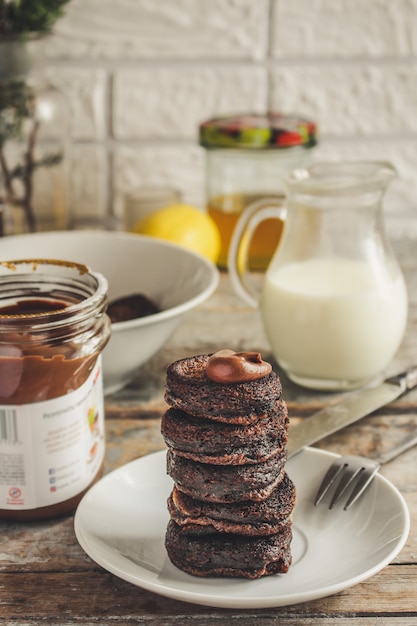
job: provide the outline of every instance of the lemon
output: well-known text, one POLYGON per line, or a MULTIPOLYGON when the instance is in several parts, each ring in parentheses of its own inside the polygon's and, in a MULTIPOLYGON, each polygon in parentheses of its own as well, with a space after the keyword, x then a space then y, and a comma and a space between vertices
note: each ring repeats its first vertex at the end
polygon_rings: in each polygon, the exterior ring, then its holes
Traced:
POLYGON ((137 222, 133 227, 133 232, 163 239, 180 245, 204 256, 213 262, 217 262, 220 252, 221 242, 218 227, 209 215, 190 205, 184 204, 173 204, 157 210, 137 222))

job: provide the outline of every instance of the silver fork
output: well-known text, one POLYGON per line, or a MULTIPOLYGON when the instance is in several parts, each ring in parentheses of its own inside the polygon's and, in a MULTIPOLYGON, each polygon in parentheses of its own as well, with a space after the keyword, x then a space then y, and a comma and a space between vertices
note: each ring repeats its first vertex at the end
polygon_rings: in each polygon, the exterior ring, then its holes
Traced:
POLYGON ((333 508, 348 489, 352 487, 352 489, 343 510, 348 510, 366 489, 371 482, 381 465, 390 461, 417 444, 417 431, 414 431, 395 447, 386 453, 374 459, 369 459, 364 457, 351 455, 342 456, 333 462, 326 473, 318 490, 315 498, 314 505, 318 505, 329 490, 335 484, 336 478, 340 478, 337 484, 329 505, 329 509, 333 508))

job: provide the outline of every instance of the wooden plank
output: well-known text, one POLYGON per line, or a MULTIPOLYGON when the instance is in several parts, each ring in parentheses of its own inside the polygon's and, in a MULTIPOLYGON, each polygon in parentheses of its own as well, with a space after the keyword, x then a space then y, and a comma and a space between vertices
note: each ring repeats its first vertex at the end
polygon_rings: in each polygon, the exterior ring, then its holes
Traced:
POLYGON ((136 420, 134 419, 106 419, 106 438, 107 442, 105 471, 108 472, 146 454, 160 450, 166 447, 160 431, 160 417, 157 418, 136 420))
POLYGON ((0 603, 0 621, 35 620, 51 623, 58 618, 84 622, 89 619, 100 620, 106 619, 107 623, 124 623, 124 619, 140 618, 149 623, 158 623, 158 618, 173 617, 178 621, 210 615, 212 622, 234 616, 251 615, 263 620, 263 615, 286 621, 286 617, 299 618, 310 615, 320 615, 328 617, 350 617, 377 614, 385 616, 387 620, 392 616, 417 617, 416 567, 392 565, 364 583, 333 596, 302 604, 285 607, 243 611, 212 608, 177 601, 162 597, 134 586, 104 571, 99 571, 92 576, 90 572, 55 572, 39 574, 17 573, 10 575, 0 574, 0 587, 2 591, 0 603))
POLYGON ((53 571, 90 571, 98 569, 80 547, 75 536, 73 524, 73 516, 58 520, 25 524, 1 523, 0 552, 0 573, 7 573, 14 574, 24 572, 30 574, 36 573, 41 574, 53 571))

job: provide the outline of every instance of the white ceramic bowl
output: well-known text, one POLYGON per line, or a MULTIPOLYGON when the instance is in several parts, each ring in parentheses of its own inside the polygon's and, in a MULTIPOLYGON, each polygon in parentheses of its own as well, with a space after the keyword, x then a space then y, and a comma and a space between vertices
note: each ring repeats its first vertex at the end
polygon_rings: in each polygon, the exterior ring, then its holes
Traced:
POLYGON ((141 318, 112 324, 112 336, 103 354, 104 385, 105 393, 112 393, 126 385, 140 367, 161 348, 179 324, 184 314, 206 300, 216 289, 219 277, 216 267, 203 257, 178 246, 157 239, 120 232, 90 231, 63 231, 13 236, 0 239, 0 260, 14 260, 26 258, 52 258, 84 263, 93 271, 100 272, 107 278, 109 285, 109 300, 134 293, 144 293, 160 307, 161 312, 141 318))

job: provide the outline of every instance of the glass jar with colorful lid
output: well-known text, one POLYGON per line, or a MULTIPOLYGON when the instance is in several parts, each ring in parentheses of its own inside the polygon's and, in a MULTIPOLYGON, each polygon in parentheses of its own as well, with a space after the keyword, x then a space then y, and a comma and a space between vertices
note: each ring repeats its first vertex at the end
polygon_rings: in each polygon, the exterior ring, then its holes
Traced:
MULTIPOLYGON (((242 212, 255 202, 264 202, 273 201, 275 206, 284 199, 283 179, 294 169, 305 166, 311 162, 312 149, 317 143, 317 128, 314 122, 297 115, 270 112, 263 114, 244 114, 214 118, 200 123, 199 136, 200 145, 207 149, 206 162, 206 188, 207 210, 218 226, 221 236, 221 251, 218 263, 221 268, 226 268, 230 240, 236 224, 242 212)), ((252 238, 249 254, 249 270, 265 270, 278 244, 283 225, 276 218, 262 222, 252 238)))

